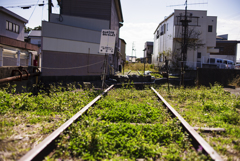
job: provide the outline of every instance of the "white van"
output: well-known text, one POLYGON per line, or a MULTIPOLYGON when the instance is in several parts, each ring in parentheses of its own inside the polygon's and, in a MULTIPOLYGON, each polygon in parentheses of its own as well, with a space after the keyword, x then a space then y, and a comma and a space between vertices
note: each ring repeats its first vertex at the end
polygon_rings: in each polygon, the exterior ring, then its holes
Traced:
POLYGON ((208 64, 216 64, 218 68, 223 69, 227 68, 226 67, 225 63, 224 65, 224 60, 219 58, 209 58, 207 61, 208 64))
POLYGON ((225 65, 226 69, 235 69, 235 66, 233 61, 231 60, 224 59, 223 62, 225 65))

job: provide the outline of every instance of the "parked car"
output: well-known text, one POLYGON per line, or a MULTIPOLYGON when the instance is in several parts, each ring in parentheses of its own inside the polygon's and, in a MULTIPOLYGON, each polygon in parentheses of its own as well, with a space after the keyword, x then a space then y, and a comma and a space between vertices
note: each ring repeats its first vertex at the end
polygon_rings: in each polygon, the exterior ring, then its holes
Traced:
POLYGON ((235 67, 234 62, 232 60, 228 60, 224 59, 223 61, 224 65, 225 63, 226 69, 234 69, 235 67))
POLYGON ((240 64, 236 64, 235 67, 235 69, 240 69, 240 64))
POLYGON ((227 68, 226 67, 226 64, 222 63, 225 61, 223 59, 217 58, 209 58, 207 61, 208 64, 216 64, 218 68, 223 69, 227 68))

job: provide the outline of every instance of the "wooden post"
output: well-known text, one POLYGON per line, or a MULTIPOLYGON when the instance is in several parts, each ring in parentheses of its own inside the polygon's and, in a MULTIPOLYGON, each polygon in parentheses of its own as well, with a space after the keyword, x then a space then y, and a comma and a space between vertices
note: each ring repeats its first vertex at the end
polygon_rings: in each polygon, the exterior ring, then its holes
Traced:
POLYGON ((0 67, 4 66, 3 65, 3 49, 4 48, 0 47, 0 67))
POLYGON ((104 89, 105 80, 106 78, 106 71, 108 64, 108 54, 105 54, 105 57, 103 70, 102 83, 102 89, 104 89))

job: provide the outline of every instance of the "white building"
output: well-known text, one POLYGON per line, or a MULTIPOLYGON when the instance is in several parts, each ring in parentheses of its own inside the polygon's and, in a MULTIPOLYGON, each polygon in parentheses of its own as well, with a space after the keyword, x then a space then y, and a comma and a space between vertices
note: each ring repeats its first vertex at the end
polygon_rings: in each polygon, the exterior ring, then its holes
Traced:
MULTIPOLYGON (((154 33, 154 47, 153 51, 152 62, 155 66, 159 66, 163 65, 165 56, 173 62, 173 58, 177 57, 172 55, 177 55, 181 58, 181 44, 178 42, 182 40, 183 27, 182 26, 181 19, 183 19, 185 15, 185 10, 175 10, 171 15, 167 17, 159 24, 154 33)), ((196 69, 196 67, 200 67, 202 63, 205 63, 209 57, 210 53, 217 53, 219 49, 213 49, 216 45, 216 38, 217 16, 207 16, 207 11, 193 10, 187 10, 187 16, 188 20, 191 20, 189 24, 189 30, 193 30, 201 33, 198 40, 202 40, 202 44, 206 44, 202 47, 193 49, 188 49, 187 54, 186 65, 191 68, 196 69)), ((191 40, 197 40, 196 38, 191 40)))

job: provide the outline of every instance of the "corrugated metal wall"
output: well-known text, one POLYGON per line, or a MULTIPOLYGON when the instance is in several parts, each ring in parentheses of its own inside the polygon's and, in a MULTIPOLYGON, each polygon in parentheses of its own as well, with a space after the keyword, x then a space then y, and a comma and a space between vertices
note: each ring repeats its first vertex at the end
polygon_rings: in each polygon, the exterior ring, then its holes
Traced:
POLYGON ((54 23, 65 25, 77 27, 86 29, 98 31, 102 31, 102 29, 109 29, 110 20, 106 20, 96 19, 90 18, 80 17, 65 15, 61 15, 60 20, 59 18, 59 14, 51 14, 51 22, 54 23))
POLYGON ((104 55, 94 55, 77 53, 61 52, 44 51, 43 55, 43 59, 42 76, 80 76, 97 75, 101 75, 103 71, 102 67, 104 62, 104 55), (55 69, 57 68, 66 68, 64 69, 55 69), (51 68, 53 69, 48 69, 51 68))
POLYGON ((106 20, 110 20, 111 6, 111 0, 62 0, 62 5, 64 6, 61 11, 61 14, 76 16, 80 16, 83 17, 101 19, 106 20))

